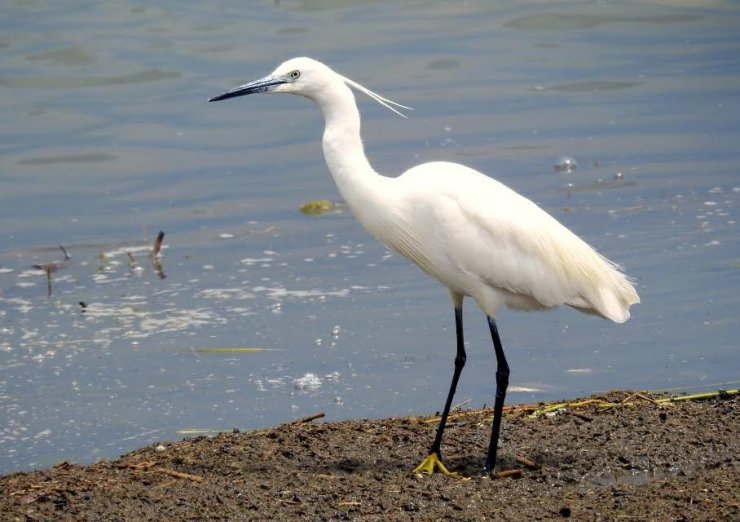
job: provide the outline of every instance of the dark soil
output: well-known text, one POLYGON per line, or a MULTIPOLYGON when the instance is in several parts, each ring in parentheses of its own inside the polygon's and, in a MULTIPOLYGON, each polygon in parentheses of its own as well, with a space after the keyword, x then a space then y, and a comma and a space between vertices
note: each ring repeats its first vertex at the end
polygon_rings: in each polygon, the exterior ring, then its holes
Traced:
MULTIPOLYGON (((519 477, 481 478, 481 472, 490 429, 490 411, 461 412, 452 417, 442 445, 447 466, 471 479, 465 480, 439 475, 416 475, 411 470, 423 459, 436 427, 435 419, 419 418, 350 421, 334 423, 300 422, 254 433, 227 433, 152 446, 126 454, 116 461, 84 466, 64 463, 46 470, 0 476, 0 520, 106 520, 476 520, 622 520, 721 521, 740 520, 740 440, 739 425, 740 399, 727 396, 710 400, 677 402, 660 406, 647 400, 607 409, 593 405, 557 415, 530 418, 524 409, 505 415, 497 469, 514 471, 519 477)), ((627 393, 611 393, 608 400, 623 400, 627 393)))

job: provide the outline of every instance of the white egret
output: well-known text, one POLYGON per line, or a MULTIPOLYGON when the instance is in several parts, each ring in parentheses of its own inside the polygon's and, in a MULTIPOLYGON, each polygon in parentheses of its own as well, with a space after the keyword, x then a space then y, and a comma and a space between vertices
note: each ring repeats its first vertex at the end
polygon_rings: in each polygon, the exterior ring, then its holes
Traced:
POLYGON ((256 93, 287 93, 301 95, 315 101, 326 119, 322 143, 325 160, 340 192, 351 211, 368 232, 390 249, 414 262, 425 272, 448 288, 454 308, 457 341, 453 378, 433 444, 427 457, 414 471, 449 473, 440 459, 442 436, 458 381, 466 359, 463 337, 463 298, 470 295, 487 316, 497 362, 493 424, 485 465, 486 474, 493 474, 509 370, 494 317, 501 306, 523 310, 539 310, 564 305, 620 323, 629 319, 629 307, 640 300, 628 277, 620 271, 620 267, 605 258, 534 203, 497 181, 463 165, 445 162, 426 163, 412 168, 396 178, 385 177, 374 171, 365 155, 360 134, 360 117, 351 88, 357 89, 394 112, 407 108, 379 95, 312 59, 303 57, 286 61, 267 76, 210 99, 216 101, 256 93))

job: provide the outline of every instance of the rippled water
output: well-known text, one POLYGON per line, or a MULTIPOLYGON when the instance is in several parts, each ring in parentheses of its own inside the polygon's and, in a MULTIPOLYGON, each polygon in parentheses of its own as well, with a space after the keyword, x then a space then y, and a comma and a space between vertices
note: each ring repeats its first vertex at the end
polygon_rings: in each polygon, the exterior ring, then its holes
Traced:
MULTIPOLYGON (((125 2, 7 3, 0 24, 0 46, 5 60, 0 75, 0 400, 0 471, 34 468, 67 459, 85 463, 196 429, 258 428, 322 411, 331 419, 429 413, 442 407, 452 370, 454 323, 446 291, 372 240, 343 208, 315 217, 298 211, 309 198, 340 200, 321 157, 319 111, 304 99, 282 96, 251 97, 212 105, 204 100, 241 82, 261 77, 291 55, 311 55, 388 97, 416 108, 406 121, 361 98, 366 148, 377 170, 393 175, 423 160, 444 159, 466 163, 501 180, 537 202, 638 279, 643 302, 626 325, 614 325, 564 309, 540 315, 504 311, 498 319, 513 374, 509 402, 529 402, 618 388, 737 388, 740 255, 736 221, 740 194, 740 9, 732 2, 589 3, 303 1, 244 4, 239 2, 159 2, 157 7, 125 2), (148 255, 159 229, 166 233, 159 257, 148 255), (553 168, 565 156, 579 167, 566 174, 553 168)), ((484 319, 470 304, 466 314, 469 358, 455 402, 478 406, 492 401, 494 361, 484 319)))

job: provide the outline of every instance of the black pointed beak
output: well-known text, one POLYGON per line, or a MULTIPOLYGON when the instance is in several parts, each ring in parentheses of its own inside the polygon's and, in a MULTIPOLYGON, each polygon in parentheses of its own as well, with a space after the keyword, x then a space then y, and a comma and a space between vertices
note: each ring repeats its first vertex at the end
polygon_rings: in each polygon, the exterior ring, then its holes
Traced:
POLYGON ((271 76, 267 76, 267 77, 242 85, 220 95, 211 98, 207 101, 213 102, 241 96, 257 93, 269 92, 277 86, 282 84, 287 83, 284 79, 271 76))

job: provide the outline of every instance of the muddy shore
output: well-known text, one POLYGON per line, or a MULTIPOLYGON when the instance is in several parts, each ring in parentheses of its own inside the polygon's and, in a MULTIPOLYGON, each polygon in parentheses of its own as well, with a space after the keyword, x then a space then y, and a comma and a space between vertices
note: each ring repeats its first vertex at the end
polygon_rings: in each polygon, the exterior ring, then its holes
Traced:
POLYGON ((18 521, 50 520, 105 521, 174 520, 523 520, 620 520, 723 521, 740 520, 740 399, 725 394, 714 399, 659 403, 627 392, 614 392, 552 413, 531 417, 542 405, 514 409, 505 415, 497 468, 509 476, 490 479, 480 476, 490 428, 491 411, 480 410, 456 412, 447 429, 443 446, 445 463, 467 479, 413 474, 411 470, 423 459, 434 434, 437 419, 420 417, 337 422, 303 421, 251 433, 230 433, 155 444, 111 460, 87 466, 63 463, 46 470, 0 476, 0 519, 18 521), (616 404, 629 398, 628 404, 606 408, 606 402, 616 404))

